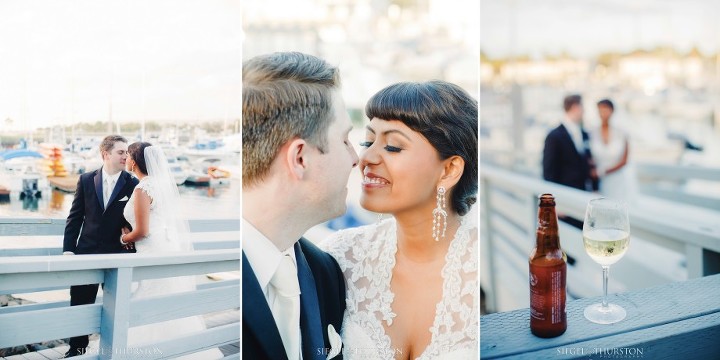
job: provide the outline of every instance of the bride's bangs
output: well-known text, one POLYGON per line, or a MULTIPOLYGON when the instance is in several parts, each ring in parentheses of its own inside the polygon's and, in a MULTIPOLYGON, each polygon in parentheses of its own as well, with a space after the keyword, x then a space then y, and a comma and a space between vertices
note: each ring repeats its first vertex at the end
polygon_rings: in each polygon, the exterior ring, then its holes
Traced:
POLYGON ((368 102, 365 109, 366 116, 370 119, 376 118, 384 120, 399 120, 412 129, 416 130, 424 124, 423 113, 427 113, 427 102, 420 101, 423 96, 419 90, 419 84, 413 83, 398 83, 385 88, 374 95, 368 102))

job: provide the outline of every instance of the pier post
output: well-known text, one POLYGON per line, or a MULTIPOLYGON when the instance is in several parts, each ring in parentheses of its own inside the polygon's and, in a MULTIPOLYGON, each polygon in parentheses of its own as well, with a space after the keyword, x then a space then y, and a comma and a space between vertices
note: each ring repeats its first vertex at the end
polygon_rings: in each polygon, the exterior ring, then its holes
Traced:
POLYGON ((117 268, 105 270, 105 278, 102 313, 100 331, 100 336, 99 359, 110 359, 126 358, 133 353, 127 348, 128 342, 128 333, 130 309, 130 294, 133 268, 117 268))

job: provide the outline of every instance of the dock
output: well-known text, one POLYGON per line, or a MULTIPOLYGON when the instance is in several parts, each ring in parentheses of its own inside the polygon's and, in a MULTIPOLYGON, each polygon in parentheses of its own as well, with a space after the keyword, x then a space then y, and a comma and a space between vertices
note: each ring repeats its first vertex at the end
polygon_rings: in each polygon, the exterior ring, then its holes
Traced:
POLYGON ((74 193, 76 189, 78 180, 80 175, 69 175, 62 177, 48 177, 48 181, 51 187, 58 190, 69 193, 74 193))
MULTIPOLYGON (((240 219, 194 219, 189 222, 194 250, 171 254, 110 254, 71 256, 62 256, 62 235, 64 219, 30 219, 0 219, 0 242, 24 236, 52 236, 51 243, 41 248, 5 249, 0 252, 0 294, 36 293, 54 290, 66 290, 73 285, 92 283, 104 283, 104 289, 94 304, 70 307, 66 300, 0 307, 0 320, 3 330, 0 334, 0 349, 65 339, 74 336, 88 334, 99 334, 98 350, 77 359, 113 359, 128 358, 129 352, 152 355, 146 358, 172 358, 212 348, 219 348, 225 359, 239 359, 240 315, 240 246, 240 219), (181 318, 188 316, 203 316, 207 326, 206 330, 161 341, 157 343, 127 344, 129 327, 181 318), (227 276, 218 281, 202 281, 193 292, 168 294, 152 298, 135 299, 131 297, 131 284, 139 280, 178 276, 206 276, 211 273, 229 274, 238 273, 237 277, 227 276)), ((67 344, 48 349, 38 348, 33 352, 4 357, 10 359, 54 359, 64 354, 67 344)))

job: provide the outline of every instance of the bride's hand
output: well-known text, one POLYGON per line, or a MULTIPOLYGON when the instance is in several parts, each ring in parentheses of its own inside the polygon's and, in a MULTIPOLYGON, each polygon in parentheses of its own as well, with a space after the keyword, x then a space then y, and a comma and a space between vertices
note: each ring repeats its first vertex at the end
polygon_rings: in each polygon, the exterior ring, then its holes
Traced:
POLYGON ((130 231, 127 227, 123 227, 121 230, 122 235, 128 235, 126 234, 130 233, 130 231))

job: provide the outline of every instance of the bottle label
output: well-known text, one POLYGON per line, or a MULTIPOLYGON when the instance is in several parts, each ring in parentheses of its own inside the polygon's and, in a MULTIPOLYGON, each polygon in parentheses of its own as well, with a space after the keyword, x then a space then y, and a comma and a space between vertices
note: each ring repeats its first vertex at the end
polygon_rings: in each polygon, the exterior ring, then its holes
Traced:
POLYGON ((565 294, 566 272, 566 265, 562 264, 557 266, 534 266, 530 264, 530 307, 531 317, 535 320, 557 324, 565 321, 565 306, 566 298, 565 294))

